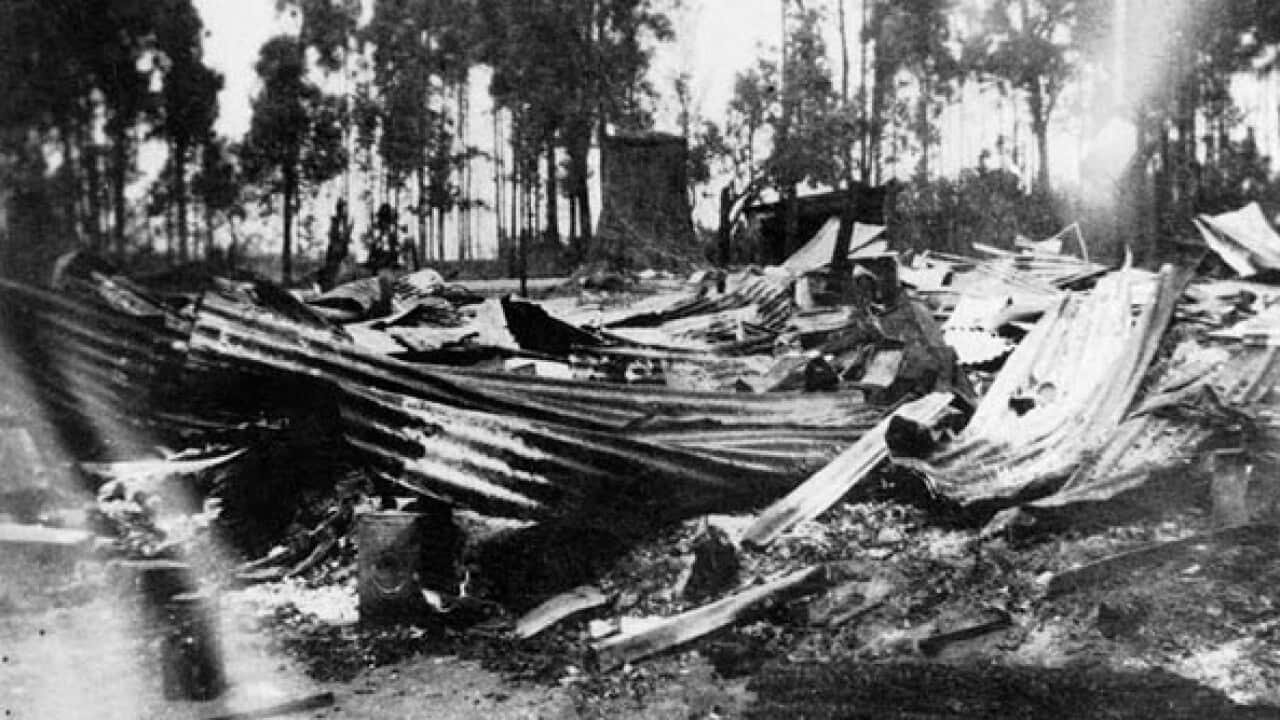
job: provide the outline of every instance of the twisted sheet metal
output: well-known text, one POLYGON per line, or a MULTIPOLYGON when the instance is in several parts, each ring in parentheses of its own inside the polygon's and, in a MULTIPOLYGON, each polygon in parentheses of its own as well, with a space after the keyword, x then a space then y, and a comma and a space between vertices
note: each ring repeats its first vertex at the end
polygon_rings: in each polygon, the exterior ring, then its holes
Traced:
POLYGON ((0 317, 11 341, 4 346, 28 369, 43 394, 85 418, 111 417, 134 424, 167 424, 188 431, 227 430, 271 413, 277 404, 324 408, 325 397, 339 411, 339 430, 355 451, 390 478, 416 491, 496 514, 540 518, 592 509, 675 517, 698 509, 733 508, 776 497, 832 457, 881 416, 857 397, 797 395, 766 397, 728 393, 688 393, 647 388, 607 387, 467 371, 444 372, 401 363, 357 349, 322 330, 307 328, 263 310, 212 295, 204 297, 188 334, 166 322, 140 320, 87 302, 0 281, 0 317))
POLYGON ((412 490, 489 514, 537 519, 605 510, 628 515, 658 516, 672 519, 712 508, 732 509, 780 495, 796 482, 796 473, 741 458, 731 461, 703 452, 612 433, 586 430, 522 418, 472 411, 398 394, 373 391, 345 383, 341 385, 341 416, 347 441, 388 478, 412 490))
POLYGON ((192 350, 214 362, 230 360, 340 383, 345 382, 406 395, 461 408, 537 419, 590 429, 647 430, 698 428, 848 427, 862 425, 882 412, 865 404, 860 395, 782 393, 766 395, 682 391, 642 386, 604 385, 449 368, 412 365, 333 341, 328 337, 254 309, 206 295, 198 311, 191 339, 192 350))
MULTIPOLYGON (((1121 425, 1095 457, 1080 466, 1059 491, 1032 504, 1038 508, 1056 508, 1079 503, 1100 502, 1142 486, 1155 474, 1194 465, 1206 445, 1225 432, 1240 434, 1247 423, 1273 436, 1267 415, 1274 404, 1272 391, 1280 375, 1280 356, 1275 348, 1241 347, 1228 354, 1227 360, 1193 368, 1195 374, 1173 373, 1121 425)), ((1185 344, 1196 347, 1194 339, 1185 344)))
POLYGON ((186 337, 177 318, 145 318, 132 316, 97 303, 0 279, 0 341, 5 353, 6 384, 29 384, 38 389, 40 399, 106 435, 108 430, 118 434, 126 425, 139 426, 157 423, 164 419, 167 400, 181 394, 186 337))
POLYGON ((984 502, 1006 503, 1033 500, 1054 490, 1087 456, 1105 446, 1119 427, 1150 364, 1187 277, 1167 266, 1161 270, 1158 293, 1136 318, 1131 315, 1129 279, 1124 271, 1108 276, 1089 295, 1068 295, 1053 306, 1014 352, 977 409, 966 430, 952 447, 931 459, 931 471, 937 491, 963 505, 984 502), (1028 398, 1034 407, 1020 415, 1013 399, 1028 398))
POLYGON ((666 308, 658 311, 647 311, 612 320, 604 327, 632 327, 658 325, 701 315, 722 313, 754 305, 758 313, 758 324, 775 331, 780 330, 792 313, 790 288, 787 283, 765 276, 746 274, 738 282, 737 286, 723 294, 711 296, 689 296, 676 301, 666 308))
POLYGON ((279 427, 283 414, 254 388, 287 387, 288 379, 269 369, 236 368, 235 373, 225 373, 224 364, 189 355, 190 320, 172 312, 160 317, 135 317, 93 300, 0 280, 0 323, 4 330, 0 363, 1 382, 14 386, 33 382, 42 403, 80 426, 79 432, 97 434, 102 442, 136 449, 193 435, 215 435, 225 439, 279 427))

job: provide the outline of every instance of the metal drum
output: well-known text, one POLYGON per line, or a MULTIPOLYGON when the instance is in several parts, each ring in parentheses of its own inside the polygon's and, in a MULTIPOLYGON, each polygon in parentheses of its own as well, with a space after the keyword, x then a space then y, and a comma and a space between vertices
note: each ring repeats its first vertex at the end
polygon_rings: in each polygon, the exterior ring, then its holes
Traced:
POLYGON ((366 512, 358 516, 358 593, 360 617, 363 622, 391 622, 422 617, 428 608, 421 592, 422 557, 428 522, 423 514, 399 511, 366 512))

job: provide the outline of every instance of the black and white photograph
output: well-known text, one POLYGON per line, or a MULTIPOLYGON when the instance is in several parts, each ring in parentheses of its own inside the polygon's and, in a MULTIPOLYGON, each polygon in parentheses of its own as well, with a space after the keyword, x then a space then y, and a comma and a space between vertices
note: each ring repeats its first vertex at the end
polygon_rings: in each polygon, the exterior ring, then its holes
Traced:
POLYGON ((824 720, 1280 720, 1280 3, 1275 0, 0 0, 0 720, 824 720))

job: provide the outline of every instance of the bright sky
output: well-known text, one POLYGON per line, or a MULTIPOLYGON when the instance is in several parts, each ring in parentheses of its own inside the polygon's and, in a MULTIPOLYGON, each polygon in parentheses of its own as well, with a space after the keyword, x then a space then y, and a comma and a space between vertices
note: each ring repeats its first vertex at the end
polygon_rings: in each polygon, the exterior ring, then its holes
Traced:
POLYGON ((237 139, 248 129, 250 114, 250 99, 255 90, 254 66, 260 46, 273 35, 288 26, 276 16, 275 0, 193 0, 207 28, 204 46, 206 62, 224 75, 224 88, 219 96, 220 114, 217 126, 219 132, 237 139))

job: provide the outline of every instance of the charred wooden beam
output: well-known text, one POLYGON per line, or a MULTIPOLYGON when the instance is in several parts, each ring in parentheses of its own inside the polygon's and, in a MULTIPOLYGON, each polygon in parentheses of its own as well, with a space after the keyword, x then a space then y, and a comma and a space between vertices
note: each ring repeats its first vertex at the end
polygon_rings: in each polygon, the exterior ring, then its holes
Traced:
POLYGON ((890 417, 886 418, 833 461, 783 498, 762 512, 743 536, 743 543, 760 547, 766 546, 796 524, 816 517, 843 497, 890 454, 885 441, 885 435, 892 417, 901 416, 930 427, 934 426, 949 412, 953 396, 948 393, 935 393, 905 406, 890 417))
POLYGON ((766 603, 812 587, 823 575, 823 567, 813 567, 785 575, 763 584, 752 587, 709 604, 666 619, 648 628, 611 637, 596 643, 591 647, 600 670, 609 670, 674 648, 707 635, 743 619, 766 603))
POLYGON ((516 637, 522 639, 532 638, 561 621, 584 612, 604 606, 609 602, 610 598, 594 586, 581 586, 551 598, 525 614, 517 621, 514 631, 516 637))

